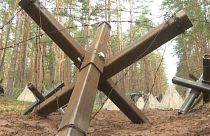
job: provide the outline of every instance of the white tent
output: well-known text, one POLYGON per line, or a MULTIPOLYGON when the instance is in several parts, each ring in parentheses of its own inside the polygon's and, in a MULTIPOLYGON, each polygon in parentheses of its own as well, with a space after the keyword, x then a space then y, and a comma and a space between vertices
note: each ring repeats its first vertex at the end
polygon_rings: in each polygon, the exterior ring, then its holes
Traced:
POLYGON ((35 102, 36 100, 36 99, 33 94, 28 88, 27 85, 26 86, 22 93, 18 96, 17 100, 22 101, 31 102, 35 102))
POLYGON ((138 108, 142 110, 144 107, 145 103, 143 97, 139 97, 139 98, 136 104, 138 108))
POLYGON ((145 108, 154 109, 161 109, 162 108, 161 105, 157 99, 151 94, 150 93, 148 100, 147 100, 145 108))
POLYGON ((188 98, 187 97, 189 96, 191 89, 191 88, 189 88, 186 93, 185 96, 184 100, 188 98))
POLYGON ((103 109, 112 110, 119 110, 119 109, 109 98, 105 103, 103 107, 103 109))
POLYGON ((182 98, 176 90, 174 86, 169 86, 167 90, 166 89, 164 96, 163 94, 163 98, 161 102, 161 106, 165 109, 179 109, 183 103, 183 99, 182 98))

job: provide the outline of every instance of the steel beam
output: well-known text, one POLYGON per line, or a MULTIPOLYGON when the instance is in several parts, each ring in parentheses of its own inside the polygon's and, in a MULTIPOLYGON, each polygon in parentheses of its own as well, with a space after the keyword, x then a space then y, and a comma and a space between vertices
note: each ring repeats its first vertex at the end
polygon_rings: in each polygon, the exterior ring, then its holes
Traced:
MULTIPOLYGON (((210 85, 210 55, 207 55, 207 54, 203 56, 203 78, 202 82, 210 85)), ((210 98, 210 96, 208 92, 203 92, 203 99, 204 103, 208 103, 210 100, 209 96, 210 98)))
MULTIPOLYGON (((126 98, 126 97, 120 90, 113 82, 110 78, 109 80, 102 83, 98 86, 98 89, 104 92, 119 108, 133 123, 137 123, 148 122, 148 120, 138 108, 126 98), (111 90, 111 94, 110 92, 111 90)), ((56 111, 61 107, 62 107, 67 104, 71 96, 72 92, 74 88, 74 85, 70 86, 72 87, 65 88, 61 91, 58 92, 54 95, 44 101, 37 106, 36 107, 35 112, 41 115, 47 115, 51 113, 56 111)))
POLYGON ((209 93, 210 93, 210 85, 206 84, 207 83, 196 82, 192 81, 177 77, 174 77, 172 80, 173 83, 176 84, 189 88, 191 88, 198 91, 203 91, 209 93))
POLYGON ((55 93, 59 90, 65 86, 64 82, 61 82, 55 85, 55 86, 45 93, 44 94, 45 99, 46 99, 52 96, 53 94, 54 96, 54 92, 55 93))
POLYGON ((67 104, 72 94, 74 88, 74 84, 73 84, 69 87, 65 87, 61 90, 57 92, 41 103, 36 106, 34 110, 34 112, 39 114, 40 115, 47 115, 53 112, 54 112, 58 111, 56 110, 62 107, 67 104))
POLYGON ((104 84, 99 85, 99 89, 105 93, 109 98, 130 120, 134 123, 144 123, 149 122, 147 118, 136 106, 133 102, 129 101, 126 97, 114 83, 111 79, 110 79, 105 82, 102 83, 104 84))
POLYGON ((43 101, 46 99, 44 97, 37 89, 32 83, 28 83, 30 84, 27 84, 27 86, 29 89, 33 94, 39 101, 43 101))
MULTIPOLYGON (((105 74, 102 76, 106 79, 111 77, 120 71, 133 63, 143 57, 150 53, 162 45, 176 36, 180 34, 192 26, 192 24, 188 18, 184 11, 179 11, 175 16, 151 31, 146 35, 142 37, 138 40, 136 42, 132 43, 130 47, 108 61, 105 67, 105 74)), ((75 64, 79 64, 84 56, 85 51, 68 33, 48 11, 36 0, 22 0, 19 4, 29 15, 55 42, 75 63, 75 64)))
POLYGON ((51 14, 38 0, 21 0, 19 4, 32 19, 39 25, 54 42, 64 51, 66 55, 70 57, 76 65, 81 63, 80 60, 82 60, 84 56, 85 52, 83 48, 70 36, 66 28, 63 27, 51 14))
POLYGON ((59 128, 59 132, 56 136, 84 136, 86 132, 87 133, 90 121, 90 119, 93 107, 97 89, 100 78, 101 73, 103 73, 104 66, 105 62, 105 59, 106 49, 109 37, 110 27, 107 23, 102 23, 99 27, 96 33, 96 37, 91 46, 88 50, 85 55, 84 60, 80 69, 71 98, 69 102, 61 123, 59 128))
POLYGON ((176 77, 175 76, 172 80, 173 83, 186 87, 191 88, 190 94, 189 95, 184 102, 180 109, 178 113, 180 114, 185 113, 186 113, 198 103, 201 99, 201 92, 203 93, 203 97, 204 103, 205 103, 209 102, 210 86, 210 55, 204 55, 203 60, 203 73, 199 79, 195 82, 188 80, 176 77))
MULTIPOLYGON (((105 68, 106 69, 109 67, 114 71, 120 67, 122 67, 121 64, 116 66, 116 63, 118 63, 117 58, 122 61, 121 62, 119 63, 123 63, 123 67, 124 66, 126 61, 126 65, 132 61, 128 62, 125 60, 129 59, 130 61, 130 58, 126 58, 123 62, 122 60, 125 56, 130 57, 135 60, 139 59, 139 55, 143 53, 143 57, 149 53, 160 46, 159 44, 166 42, 163 37, 165 36, 166 38, 169 37, 174 37, 176 33, 177 35, 181 33, 183 28, 187 29, 187 28, 191 26, 191 24, 188 18, 184 13, 182 10, 181 12, 177 13, 176 18, 177 19, 173 18, 168 20, 167 23, 164 23, 156 28, 152 31, 150 32, 142 38, 140 38, 137 42, 133 43, 131 48, 129 48, 122 53, 108 61, 105 68), (155 44, 153 44, 149 45, 152 40, 155 40, 155 44), (134 54, 135 50, 139 54, 134 54), (169 35, 172 33, 172 35, 170 36, 169 35), (115 65, 115 68, 112 67, 115 65), (158 37, 154 37, 157 36, 158 34, 158 37)), ((39 113, 44 114, 48 114, 57 110, 52 108, 53 104, 55 106, 58 100, 60 106, 67 103, 71 95, 73 89, 73 85, 72 87, 64 89, 65 90, 56 94, 57 97, 53 96, 48 99, 38 106, 39 107, 36 111, 39 113)), ((106 82, 107 85, 107 81, 104 78, 100 80, 101 83, 106 82)), ((104 74, 101 76, 105 77, 110 77, 106 76, 106 72, 104 76, 104 74)))
POLYGON ((181 107, 180 108, 178 112, 178 114, 184 114, 188 112, 194 103, 197 97, 199 96, 200 92, 193 90, 191 90, 188 96, 185 100, 181 107))
MULTIPOLYGON (((86 132, 88 124, 89 124, 87 120, 90 116, 90 111, 93 101, 95 95, 95 91, 97 87, 101 89, 106 95, 108 95, 113 102, 135 123, 148 122, 147 118, 133 105, 129 103, 129 102, 125 97, 113 83, 110 78, 108 82, 106 80, 139 59, 145 56, 168 41, 192 26, 192 25, 188 18, 183 11, 177 13, 175 17, 170 19, 165 23, 162 24, 155 29, 151 31, 146 35, 135 42, 131 45, 132 47, 125 50, 123 52, 109 60, 105 68, 104 73, 100 81, 100 86, 97 86, 100 77, 103 72, 104 65, 98 60, 98 56, 92 52, 96 52, 101 45, 99 45, 107 40, 103 41, 103 35, 96 35, 102 38, 95 38, 102 42, 96 42, 92 44, 98 49, 94 50, 84 51, 83 49, 68 33, 37 0, 22 0, 19 4, 32 18, 55 42, 76 64, 80 63, 79 59, 83 61, 75 88, 73 87, 65 89, 56 93, 43 102, 38 106, 36 112, 45 114, 49 113, 55 110, 57 105, 59 109, 59 107, 66 104, 70 97, 73 90, 78 90, 73 93, 68 105, 67 112, 64 117, 60 126, 61 130, 59 134, 64 132, 64 135, 81 135, 81 131, 79 132, 76 128, 80 128, 86 132), (81 116, 75 113, 85 114, 84 113, 86 101, 88 104, 87 117, 80 119, 81 116), (97 75, 94 79, 96 84, 92 85, 93 79, 90 80, 91 75, 97 75), (88 90, 93 89, 92 93, 88 93, 84 90, 88 90), (82 119, 85 123, 79 124, 82 119), (107 93, 112 89, 113 93, 107 93), (66 129, 65 126, 72 127, 66 129), (86 95, 91 97, 87 99, 86 95), (68 113, 71 113, 71 116, 68 116, 68 113), (94 54, 89 54, 90 51, 94 54), (78 103, 75 106, 74 103, 78 103)), ((99 56, 103 57, 104 52, 99 56)), ((75 65, 79 68, 81 66, 75 65)))
POLYGON ((156 49, 173 38, 182 33, 193 25, 187 16, 184 11, 179 11, 174 17, 163 23, 154 29, 150 31, 145 35, 139 39, 135 42, 134 42, 126 49, 122 51, 118 54, 112 58, 108 60, 105 66, 103 78, 107 79, 111 77, 125 68, 138 60, 142 58, 156 49))
MULTIPOLYGON (((189 94, 180 108, 178 112, 178 114, 184 114, 188 112, 189 112, 189 111, 193 105, 194 105, 196 101, 195 101, 201 93, 202 92, 191 88, 190 91, 190 93, 189 94)), ((177 82, 177 77, 174 77, 172 80, 172 81, 175 85, 177 82)), ((200 80, 195 81, 201 83, 202 81, 203 76, 201 75, 199 79, 200 80)), ((179 77, 178 79, 178 83, 183 81, 183 80, 182 78, 180 82, 179 78, 180 79, 179 77)), ((196 82, 190 81, 191 82, 195 83, 196 82)), ((187 80, 184 79, 186 82, 187 80)))
POLYGON ((33 103, 33 104, 25 109, 22 113, 22 115, 26 115, 32 112, 35 107, 36 109, 37 105, 39 108, 39 104, 40 104, 45 100, 52 96, 54 94, 60 89, 64 86, 64 83, 62 82, 58 84, 52 88, 45 94, 44 93, 44 97, 43 95, 44 99, 42 99, 33 103))
POLYGON ((210 55, 207 55, 207 54, 203 56, 203 81, 201 82, 205 83, 210 84, 210 55))

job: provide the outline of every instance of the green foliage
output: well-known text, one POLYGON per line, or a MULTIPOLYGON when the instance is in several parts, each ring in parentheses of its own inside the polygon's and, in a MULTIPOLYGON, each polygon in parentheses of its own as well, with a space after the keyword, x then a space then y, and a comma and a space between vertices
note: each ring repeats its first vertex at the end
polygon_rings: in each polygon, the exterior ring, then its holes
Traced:
MULTIPOLYGON (((133 18, 135 22, 130 24, 130 30, 124 31, 120 30, 125 26, 120 21, 124 15, 123 11, 128 10, 128 6, 121 1, 110 0, 111 5, 108 5, 108 0, 105 6, 105 1, 91 1, 96 3, 90 7, 88 1, 79 0, 79 1, 72 0, 54 1, 46 0, 48 10, 63 24, 66 29, 82 46, 86 47, 94 38, 97 28, 98 22, 108 20, 117 20, 120 22, 111 22, 112 28, 110 42, 110 48, 109 53, 113 55, 121 51, 122 48, 129 48, 130 43, 142 36, 150 30, 153 23, 147 16, 149 13, 148 3, 152 2, 152 0, 137 1, 133 4, 134 8, 130 10, 139 9, 139 14, 133 18), (91 13, 89 16, 89 8, 92 8, 91 13), (111 10, 103 10, 106 8, 111 10)), ((35 81, 36 78, 41 79, 43 75, 44 81, 44 86, 51 86, 51 82, 55 82, 61 80, 65 80, 67 75, 66 71, 72 74, 74 70, 66 56, 64 57, 65 63, 61 62, 61 51, 57 48, 53 42, 48 36, 44 35, 40 37, 39 34, 44 33, 43 31, 39 32, 37 24, 30 19, 30 32, 28 38, 28 28, 23 26, 23 18, 24 14, 21 14, 21 25, 19 41, 28 40, 28 42, 24 42, 18 45, 18 53, 17 68, 21 60, 21 46, 27 46, 25 77, 24 78, 24 84, 30 82, 35 81), (40 54, 43 56, 43 67, 37 65, 36 70, 33 66, 37 63, 35 59, 37 51, 40 47, 44 46, 40 54), (39 74, 44 71, 44 75, 39 74)), ((4 23, 11 17, 11 13, 15 13, 17 1, 11 0, 6 0, 2 3, 0 3, 0 24, 4 23)), ((145 83, 144 79, 145 67, 144 62, 140 60, 140 67, 135 67, 137 74, 131 74, 126 77, 128 79, 136 78, 133 80, 140 80, 137 85, 136 89, 141 90, 145 89, 145 83)), ((152 83, 157 66, 162 56, 158 53, 154 53, 148 57, 149 70, 151 71, 150 79, 152 83)), ((17 18, 14 18, 10 26, 11 30, 9 33, 8 47, 14 45, 15 33, 17 31, 16 24, 17 18)), ((165 68, 163 63, 158 73, 160 84, 164 89, 167 85, 167 81, 165 73, 165 68)), ((12 49, 7 49, 4 67, 5 73, 7 73, 12 54, 12 49)), ((7 27, 2 31, 3 35, 3 45, 5 45, 5 38, 7 34, 7 27)), ((15 91, 14 96, 18 94, 21 87, 17 86, 14 90, 15 91)), ((7 74, 4 74, 6 82, 7 78, 7 74)), ((18 79, 19 78, 14 74, 14 78, 18 79)), ((24 24, 28 24, 27 20, 24 24)), ((132 86, 131 82, 128 86, 132 86)), ((128 90, 132 87, 124 89, 128 90)), ((14 69, 18 71, 18 68, 14 69)), ((42 83, 38 81, 40 85, 42 83)))
MULTIPOLYGON (((209 2, 208 0, 206 1, 201 1, 189 0, 185 1, 179 0, 164 0, 163 5, 163 9, 170 13, 171 12, 176 12, 183 9, 187 14, 191 20, 193 24, 193 26, 191 30, 186 32, 180 36, 176 39, 177 44, 176 44, 175 48, 174 48, 179 59, 177 71, 176 75, 184 78, 188 78, 189 73, 191 73, 198 77, 201 75, 202 71, 202 56, 206 53, 210 53, 209 42, 210 37, 209 16, 208 17, 209 10, 208 6, 209 2)), ((179 88, 179 90, 183 90, 185 88, 179 88)))
POLYGON ((17 101, 16 99, 7 98, 3 97, 0 97, 0 112, 15 112, 13 111, 17 112, 21 112, 22 111, 32 103, 26 102, 17 101))

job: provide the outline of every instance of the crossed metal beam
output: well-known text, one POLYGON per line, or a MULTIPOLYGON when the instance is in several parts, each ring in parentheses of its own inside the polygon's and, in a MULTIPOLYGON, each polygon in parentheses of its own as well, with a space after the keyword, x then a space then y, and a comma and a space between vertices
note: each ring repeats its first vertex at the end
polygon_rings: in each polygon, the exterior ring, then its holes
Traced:
POLYGON ((190 92, 189 94, 182 105, 179 111, 177 112, 180 114, 187 113, 191 109, 201 100, 201 96, 203 95, 203 99, 204 103, 206 103, 210 101, 210 65, 210 55, 204 55, 203 58, 203 72, 199 79, 197 81, 193 81, 185 79, 178 77, 174 77, 172 80, 173 83, 184 87, 190 88, 190 92))
POLYGON ((68 103, 68 106, 59 128, 58 136, 78 136, 86 134, 89 126, 93 106, 97 89, 105 93, 122 112, 134 123, 141 123, 148 122, 148 120, 140 110, 132 103, 126 97, 114 83, 111 78, 113 76, 133 63, 142 58, 176 36, 180 34, 192 26, 192 24, 185 13, 182 11, 178 12, 174 17, 163 23, 135 42, 131 44, 131 46, 107 61, 105 57, 106 53, 106 47, 109 37, 110 26, 105 22, 101 23, 98 28, 93 42, 89 48, 85 50, 70 36, 68 32, 37 0, 22 0, 19 4, 26 12, 46 33, 65 53, 75 64, 80 69, 75 84, 70 87, 57 92, 37 106, 34 111, 37 113, 47 115, 57 110, 59 104, 60 107, 68 103))
POLYGON ((37 99, 38 100, 24 110, 22 113, 22 115, 26 115, 32 112, 36 106, 37 106, 42 102, 50 97, 59 90, 63 87, 64 87, 64 82, 61 82, 59 83, 52 88, 48 91, 47 92, 46 94, 42 95, 32 83, 29 83, 27 86, 29 89, 37 99))

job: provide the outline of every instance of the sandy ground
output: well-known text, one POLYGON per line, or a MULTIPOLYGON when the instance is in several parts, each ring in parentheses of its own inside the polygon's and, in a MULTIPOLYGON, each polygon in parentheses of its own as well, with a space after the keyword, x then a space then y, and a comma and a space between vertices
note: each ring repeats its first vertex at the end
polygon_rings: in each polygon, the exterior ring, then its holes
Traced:
MULTIPOLYGON (((210 135, 210 109, 200 109, 186 115, 177 115, 177 111, 148 110, 144 112, 149 119, 151 123, 143 124, 133 124, 124 114, 119 111, 112 111, 102 110, 91 122, 89 129, 88 135, 91 136, 151 136, 156 135, 161 136, 187 136, 210 135)), ((14 112, 2 112, 0 115, 0 136, 53 136, 57 133, 57 129, 60 122, 62 116, 57 113, 55 113, 47 117, 41 117, 33 115, 25 116, 21 116, 20 113, 14 112)))

